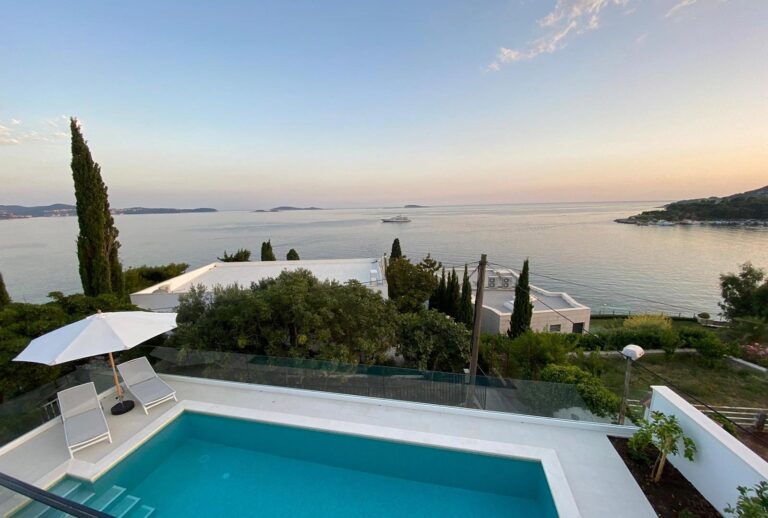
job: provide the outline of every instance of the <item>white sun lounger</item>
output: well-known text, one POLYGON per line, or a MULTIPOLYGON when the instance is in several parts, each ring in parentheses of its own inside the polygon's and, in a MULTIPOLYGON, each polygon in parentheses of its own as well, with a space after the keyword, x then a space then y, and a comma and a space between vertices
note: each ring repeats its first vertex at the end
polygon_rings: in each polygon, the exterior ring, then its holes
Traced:
POLYGON ((146 414, 148 414, 148 409, 171 399, 177 401, 176 394, 171 387, 158 377, 146 357, 141 357, 118 365, 117 368, 121 375, 128 389, 139 402, 142 406, 146 414))
POLYGON ((73 453, 77 451, 104 440, 112 441, 109 429, 95 389, 94 383, 90 382, 58 392, 57 397, 64 428, 65 438, 71 459, 73 457, 73 453))

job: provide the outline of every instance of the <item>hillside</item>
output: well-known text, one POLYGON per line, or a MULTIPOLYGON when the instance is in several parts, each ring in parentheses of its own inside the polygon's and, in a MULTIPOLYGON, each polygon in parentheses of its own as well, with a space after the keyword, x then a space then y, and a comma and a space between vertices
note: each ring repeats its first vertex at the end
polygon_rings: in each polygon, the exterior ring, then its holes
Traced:
MULTIPOLYGON (((36 217, 51 217, 76 216, 76 208, 74 205, 62 204, 51 204, 53 205, 41 206, 0 205, 0 219, 20 219, 36 217)), ((139 214, 168 214, 185 213, 208 212, 216 212, 216 209, 210 208, 176 209, 178 208, 155 208, 133 207, 122 209, 111 209, 112 214, 124 214, 128 215, 139 214)))
POLYGON ((723 197, 714 197, 698 199, 683 200, 672 203, 658 210, 649 211, 627 218, 615 220, 620 223, 644 225, 672 223, 687 224, 741 225, 756 226, 768 226, 768 186, 753 190, 723 197))

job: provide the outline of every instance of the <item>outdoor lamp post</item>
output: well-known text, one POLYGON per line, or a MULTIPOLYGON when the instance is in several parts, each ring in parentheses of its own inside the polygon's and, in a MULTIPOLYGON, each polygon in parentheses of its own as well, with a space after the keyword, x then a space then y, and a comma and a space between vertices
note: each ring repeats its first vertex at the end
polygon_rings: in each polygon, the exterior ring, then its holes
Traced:
POLYGON ((618 424, 623 425, 625 420, 631 375, 631 370, 632 362, 637 360, 644 355, 644 350, 639 345, 629 344, 622 349, 621 353, 626 359, 626 364, 624 386, 619 413, 618 424))

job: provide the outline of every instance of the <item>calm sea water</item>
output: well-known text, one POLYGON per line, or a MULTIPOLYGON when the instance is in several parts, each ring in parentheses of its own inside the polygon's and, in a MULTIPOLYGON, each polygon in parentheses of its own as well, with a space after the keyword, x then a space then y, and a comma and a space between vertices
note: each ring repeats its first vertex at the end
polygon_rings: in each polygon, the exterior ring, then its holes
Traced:
MULTIPOLYGON (((480 253, 487 253, 491 262, 519 268, 525 256, 531 258, 532 282, 544 288, 566 291, 596 311, 659 311, 688 314, 699 311, 717 312, 719 273, 736 270, 747 259, 760 266, 768 266, 768 229, 692 227, 642 227, 617 224, 612 221, 658 205, 662 202, 618 202, 614 203, 533 204, 494 206, 463 206, 416 209, 351 209, 275 213, 227 212, 200 214, 116 216, 115 221, 120 232, 121 258, 126 266, 184 261, 196 267, 213 261, 224 252, 246 246, 258 257, 261 241, 271 238, 277 257, 283 257, 292 246, 306 259, 379 256, 388 251, 395 236, 400 238, 405 255, 419 259, 428 252, 445 263, 458 265, 479 260, 480 253), (403 212, 414 220, 407 224, 382 224, 379 219, 403 212)), ((75 292, 80 289, 75 246, 77 231, 77 218, 40 218, 23 220, 0 221, 0 268, 13 299, 42 302, 49 291, 75 292)))

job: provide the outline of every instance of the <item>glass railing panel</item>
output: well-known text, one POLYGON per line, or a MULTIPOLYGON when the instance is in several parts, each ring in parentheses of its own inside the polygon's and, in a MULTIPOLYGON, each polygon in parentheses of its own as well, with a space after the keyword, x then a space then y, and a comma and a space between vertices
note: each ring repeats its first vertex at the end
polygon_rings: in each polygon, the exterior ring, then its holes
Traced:
POLYGON ((464 407, 535 416, 584 421, 611 422, 609 418, 600 418, 590 412, 574 385, 536 381, 506 379, 477 375, 475 386, 470 386, 468 374, 431 371, 377 365, 351 364, 321 360, 271 357, 227 352, 203 351, 183 351, 160 347, 150 353, 156 362, 155 369, 162 373, 353 395, 459 407, 464 407))

